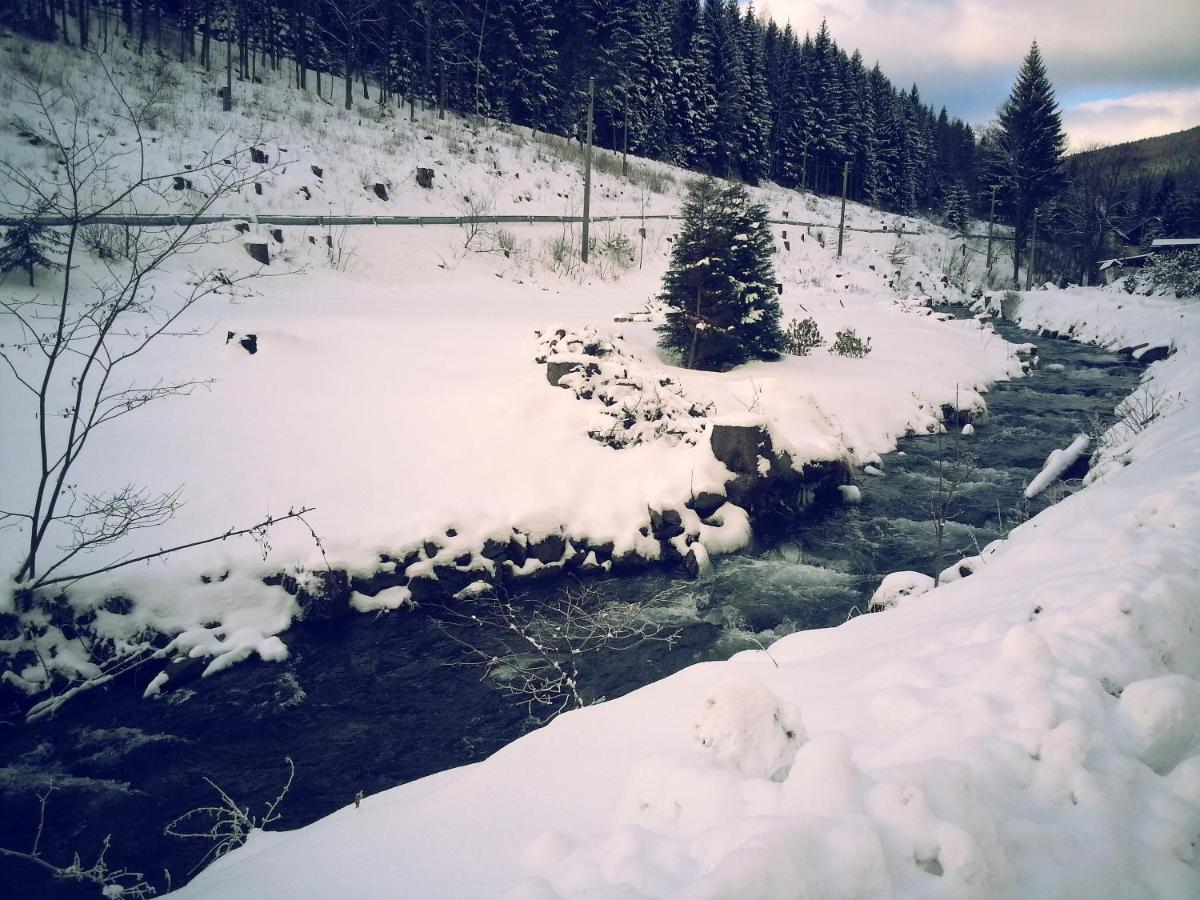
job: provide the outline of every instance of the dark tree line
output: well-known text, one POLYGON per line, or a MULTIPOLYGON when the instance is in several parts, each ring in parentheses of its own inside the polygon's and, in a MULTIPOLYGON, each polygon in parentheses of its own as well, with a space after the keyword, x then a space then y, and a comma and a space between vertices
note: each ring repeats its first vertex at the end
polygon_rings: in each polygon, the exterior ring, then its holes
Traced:
POLYGON ((583 133, 588 78, 595 80, 596 141, 600 145, 755 184, 769 178, 783 185, 840 193, 843 165, 850 163, 850 197, 901 213, 940 210, 955 189, 977 194, 974 135, 968 125, 922 103, 917 87, 897 89, 878 68, 837 46, 825 24, 805 36, 725 0, 0 0, 31 31, 81 42, 80 16, 122 27, 143 50, 147 41, 214 69, 225 68, 227 41, 237 77, 254 77, 260 67, 291 70, 297 87, 331 89, 328 78, 342 81, 337 100, 350 108, 359 98, 402 102, 492 117, 570 136, 583 133))

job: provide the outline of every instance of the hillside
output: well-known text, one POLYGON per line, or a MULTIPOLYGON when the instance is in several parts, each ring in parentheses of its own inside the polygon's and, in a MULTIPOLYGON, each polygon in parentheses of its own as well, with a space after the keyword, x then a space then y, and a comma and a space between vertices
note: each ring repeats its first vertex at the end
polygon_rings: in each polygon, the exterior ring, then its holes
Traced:
POLYGON ((1083 151, 1072 155, 1069 159, 1087 164, 1094 163, 1102 164, 1120 159, 1131 175, 1136 173, 1160 177, 1168 172, 1176 174, 1181 183, 1192 184, 1200 177, 1200 126, 1165 135, 1083 151))

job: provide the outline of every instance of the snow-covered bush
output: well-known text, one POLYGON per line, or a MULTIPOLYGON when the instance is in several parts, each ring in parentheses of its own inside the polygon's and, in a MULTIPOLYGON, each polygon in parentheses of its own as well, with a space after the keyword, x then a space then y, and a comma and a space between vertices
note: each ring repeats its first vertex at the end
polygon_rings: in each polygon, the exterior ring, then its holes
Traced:
POLYGON ((784 331, 783 352, 799 356, 807 356, 814 349, 823 345, 825 341, 816 322, 811 316, 803 320, 792 319, 784 331))
POLYGON ((1124 282, 1127 291, 1132 293, 1155 294, 1173 294, 1180 297, 1195 296, 1200 297, 1200 249, 1152 256, 1144 267, 1124 282))
POLYGON ((835 355, 853 358, 863 358, 871 352, 871 340, 869 336, 864 340, 858 336, 854 328, 847 328, 836 332, 835 340, 829 351, 835 355))

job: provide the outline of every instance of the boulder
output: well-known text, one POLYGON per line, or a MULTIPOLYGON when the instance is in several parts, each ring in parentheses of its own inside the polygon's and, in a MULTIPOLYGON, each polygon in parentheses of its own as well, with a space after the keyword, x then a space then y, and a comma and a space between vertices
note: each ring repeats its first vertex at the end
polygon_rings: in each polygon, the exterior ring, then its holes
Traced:
POLYGON ((547 363, 547 380, 552 386, 567 387, 560 383, 563 377, 581 369, 587 376, 599 373, 599 367, 592 363, 585 364, 577 361, 564 361, 552 360, 547 363))
POLYGON ((282 579, 282 585, 287 592, 295 596, 300 612, 300 618, 306 621, 330 621, 345 616, 351 609, 349 604, 351 592, 350 580, 345 570, 327 570, 308 573, 302 582, 290 574, 285 574, 282 579))
POLYGON ((561 534, 551 534, 530 543, 528 552, 530 556, 547 565, 561 561, 566 549, 566 540, 561 534))
POLYGON ((494 561, 500 560, 506 558, 508 551, 508 545, 492 538, 485 539, 481 554, 485 558, 494 561))
POLYGON ((432 168, 416 167, 416 180, 419 186, 424 189, 433 189, 434 170, 432 168))
POLYGON ((703 519, 709 518, 716 513, 719 508, 725 504, 727 498, 722 494, 706 491, 702 491, 690 500, 688 505, 703 519))
POLYGON ((712 566, 709 554, 703 544, 698 541, 689 546, 688 551, 683 561, 684 569, 692 579, 702 578, 711 570, 712 566))
POLYGON ((651 531, 655 538, 661 541, 667 541, 684 533, 681 514, 677 510, 668 509, 661 512, 649 508, 651 524, 651 531))
POLYGON ((270 265, 270 250, 268 245, 264 242, 251 242, 249 241, 245 243, 246 251, 255 261, 265 266, 270 265))
POLYGON ((710 441, 714 456, 733 472, 740 474, 758 475, 758 460, 760 456, 770 459, 772 455, 772 442, 769 434, 762 426, 744 426, 715 424, 711 432, 710 441))
POLYGON ((373 192, 378 198, 384 201, 388 201, 388 193, 385 185, 381 183, 375 183, 373 186, 373 192))
POLYGON ((269 160, 268 154, 256 147, 251 147, 250 149, 251 163, 262 165, 268 164, 269 160))

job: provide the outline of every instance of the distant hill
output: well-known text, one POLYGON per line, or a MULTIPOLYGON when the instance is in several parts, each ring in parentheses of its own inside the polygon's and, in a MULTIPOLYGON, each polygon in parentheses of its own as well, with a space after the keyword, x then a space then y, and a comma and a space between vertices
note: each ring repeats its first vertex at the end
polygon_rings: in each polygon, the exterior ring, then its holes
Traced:
POLYGON ((1076 153, 1067 158, 1069 163, 1110 163, 1125 155, 1125 167, 1130 174, 1160 176, 1172 171, 1178 181, 1200 180, 1200 125, 1193 128, 1169 134, 1076 153))

